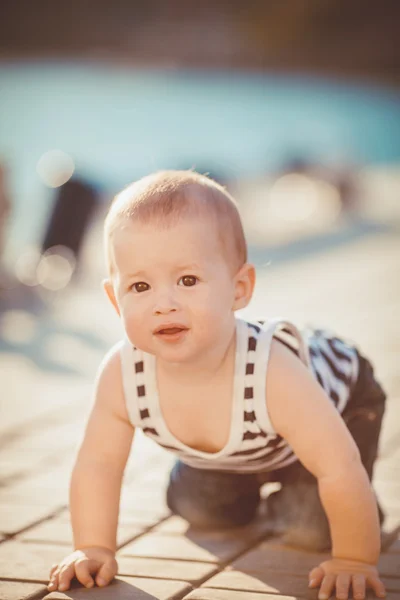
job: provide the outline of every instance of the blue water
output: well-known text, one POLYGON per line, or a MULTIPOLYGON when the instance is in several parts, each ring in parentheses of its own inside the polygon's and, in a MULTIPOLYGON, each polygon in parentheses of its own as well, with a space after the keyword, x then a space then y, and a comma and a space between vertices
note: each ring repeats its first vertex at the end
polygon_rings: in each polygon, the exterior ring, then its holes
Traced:
POLYGON ((301 155, 320 162, 348 159, 358 164, 399 162, 400 158, 400 95, 390 91, 307 78, 200 72, 165 72, 133 70, 87 64, 46 63, 0 65, 0 160, 5 160, 10 168, 14 210, 9 248, 16 252, 23 244, 34 242, 41 236, 54 195, 41 181, 36 171, 36 164, 44 152, 58 148, 72 156, 79 172, 112 193, 136 177, 157 169, 194 166, 230 177, 250 176, 275 169, 293 155, 301 155))

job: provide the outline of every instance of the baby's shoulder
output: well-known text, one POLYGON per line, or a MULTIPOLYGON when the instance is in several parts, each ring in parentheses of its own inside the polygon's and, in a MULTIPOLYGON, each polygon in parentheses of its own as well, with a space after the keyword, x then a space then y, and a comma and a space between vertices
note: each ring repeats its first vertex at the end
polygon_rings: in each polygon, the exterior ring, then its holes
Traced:
POLYGON ((108 351, 103 358, 98 369, 96 380, 96 396, 97 402, 106 405, 122 417, 126 416, 126 412, 124 400, 124 395, 122 378, 121 351, 124 345, 123 340, 113 345, 108 351))
POLYGON ((121 378, 121 353, 126 343, 123 339, 115 344, 107 351, 102 360, 99 366, 98 371, 98 378, 102 377, 111 378, 109 379, 117 378, 115 379, 121 378))

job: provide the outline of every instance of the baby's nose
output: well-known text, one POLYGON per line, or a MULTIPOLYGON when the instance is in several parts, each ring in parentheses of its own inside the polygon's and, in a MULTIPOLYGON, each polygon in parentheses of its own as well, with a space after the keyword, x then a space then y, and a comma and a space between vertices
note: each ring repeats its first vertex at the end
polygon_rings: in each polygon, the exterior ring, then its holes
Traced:
POLYGON ((154 310, 154 314, 158 315, 163 314, 169 314, 175 312, 176 312, 177 309, 174 307, 161 306, 157 306, 154 310))
POLYGON ((178 307, 177 303, 172 293, 164 294, 159 296, 154 307, 154 314, 168 314, 172 312, 176 312, 178 307))

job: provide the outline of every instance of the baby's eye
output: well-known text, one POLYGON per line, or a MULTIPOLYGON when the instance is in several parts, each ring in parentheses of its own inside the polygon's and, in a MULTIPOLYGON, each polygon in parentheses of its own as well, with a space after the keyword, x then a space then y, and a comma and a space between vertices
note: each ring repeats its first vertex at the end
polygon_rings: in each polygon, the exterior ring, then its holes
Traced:
POLYGON ((178 283, 178 284, 182 285, 186 287, 190 287, 196 285, 197 281, 198 283, 198 278, 195 276, 190 275, 186 275, 186 276, 181 277, 178 283))
POLYGON ((131 288, 134 292, 139 293, 146 291, 151 287, 146 283, 144 282, 137 282, 132 285, 131 288))

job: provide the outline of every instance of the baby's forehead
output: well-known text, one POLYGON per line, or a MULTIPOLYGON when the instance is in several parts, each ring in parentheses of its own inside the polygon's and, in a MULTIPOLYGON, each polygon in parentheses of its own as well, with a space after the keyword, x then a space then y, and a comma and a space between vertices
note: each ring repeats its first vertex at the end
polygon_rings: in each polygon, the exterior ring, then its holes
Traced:
POLYGON ((146 239, 150 237, 154 239, 158 237, 170 238, 178 242, 180 235, 190 236, 193 242, 210 244, 212 240, 218 238, 218 228, 215 219, 212 214, 202 216, 190 214, 168 219, 163 219, 155 218, 147 220, 127 217, 120 218, 113 228, 113 232, 110 241, 117 245, 131 241, 146 239))
POLYGON ((184 217, 175 222, 160 224, 129 219, 122 220, 114 230, 112 237, 109 241, 110 249, 115 264, 121 266, 127 263, 165 263, 172 264, 187 260, 205 264, 216 259, 221 256, 221 246, 217 226, 208 220, 200 222, 194 218, 188 218, 184 217))
MULTIPOLYGON (((218 209, 218 203, 210 203, 208 196, 196 197, 198 190, 192 188, 189 194, 184 195, 187 202, 179 203, 173 202, 164 206, 156 204, 142 207, 140 202, 136 209, 130 205, 130 197, 126 194, 123 199, 122 204, 118 203, 108 216, 105 228, 105 242, 108 247, 107 253, 110 266, 112 268, 112 256, 115 252, 116 246, 137 246, 137 240, 144 239, 148 234, 158 244, 159 239, 163 239, 166 247, 172 243, 176 246, 183 245, 178 243, 181 230, 192 247, 196 246, 198 251, 203 252, 209 257, 212 251, 215 259, 223 257, 230 270, 236 271, 246 259, 245 243, 239 217, 236 219, 236 209, 231 210, 231 204, 227 205, 229 210, 218 209)), ((181 252, 186 253, 184 246, 181 252)))

